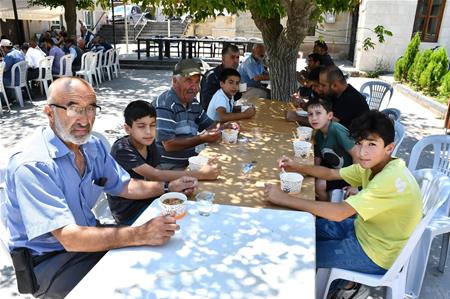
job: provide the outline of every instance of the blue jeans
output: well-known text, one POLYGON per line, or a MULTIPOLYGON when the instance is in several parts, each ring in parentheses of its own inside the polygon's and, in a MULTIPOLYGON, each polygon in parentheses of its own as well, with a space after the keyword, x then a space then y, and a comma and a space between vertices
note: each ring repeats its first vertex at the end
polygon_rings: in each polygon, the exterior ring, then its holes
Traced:
POLYGON ((354 227, 354 218, 349 218, 339 222, 334 222, 324 219, 316 219, 316 260, 317 268, 340 268, 365 273, 382 275, 387 271, 374 263, 366 254, 359 243, 356 237, 354 227))
MULTIPOLYGON (((357 240, 354 227, 354 222, 355 218, 348 218, 340 222, 335 222, 324 219, 316 219, 316 268, 337 268, 355 271, 363 273, 382 275, 386 273, 386 269, 382 268, 373 262, 366 254, 357 240)), ((339 288, 343 288, 349 283, 345 280, 339 280, 333 282, 330 288, 330 293, 339 288)))

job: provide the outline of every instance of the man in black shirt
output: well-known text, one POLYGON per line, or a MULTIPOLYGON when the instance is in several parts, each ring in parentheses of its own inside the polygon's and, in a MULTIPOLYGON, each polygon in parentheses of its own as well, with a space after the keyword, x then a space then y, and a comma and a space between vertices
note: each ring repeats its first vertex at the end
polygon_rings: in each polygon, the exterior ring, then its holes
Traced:
MULTIPOLYGON (((220 82, 219 77, 223 69, 227 68, 231 68, 236 69, 239 65, 239 50, 236 45, 229 44, 223 47, 222 54, 222 63, 218 66, 206 72, 201 81, 200 86, 200 103, 206 112, 212 97, 220 88, 220 82)), ((242 94, 239 92, 234 96, 234 100, 236 101, 241 98, 242 94)))
POLYGON ((336 65, 331 65, 321 69, 319 77, 320 89, 323 96, 329 98, 333 104, 332 110, 334 115, 334 119, 344 126, 348 128, 352 120, 370 110, 369 107, 363 95, 357 91, 354 87, 347 83, 341 70, 336 65))
POLYGON ((331 57, 328 53, 328 47, 325 41, 321 40, 316 40, 314 44, 313 53, 317 53, 317 54, 321 55, 321 65, 325 66, 334 65, 334 63, 331 57))

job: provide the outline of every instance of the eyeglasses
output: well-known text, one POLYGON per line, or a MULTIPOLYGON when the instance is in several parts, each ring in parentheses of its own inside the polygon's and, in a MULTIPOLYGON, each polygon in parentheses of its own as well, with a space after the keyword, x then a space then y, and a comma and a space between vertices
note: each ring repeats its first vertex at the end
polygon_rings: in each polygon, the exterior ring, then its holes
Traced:
POLYGON ((70 117, 74 117, 81 116, 85 113, 89 116, 94 116, 101 111, 101 107, 95 104, 86 106, 87 107, 82 107, 74 105, 71 105, 67 107, 55 104, 50 104, 50 106, 53 106, 62 109, 66 110, 67 116, 70 117))

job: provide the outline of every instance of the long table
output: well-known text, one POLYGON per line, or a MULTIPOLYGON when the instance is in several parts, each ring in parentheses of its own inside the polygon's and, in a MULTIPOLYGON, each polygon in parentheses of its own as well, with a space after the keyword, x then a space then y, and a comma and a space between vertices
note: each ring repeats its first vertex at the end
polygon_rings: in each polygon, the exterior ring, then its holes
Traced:
POLYGON ((181 43, 181 58, 193 58, 194 49, 197 43, 209 44, 213 45, 212 50, 211 57, 214 57, 214 54, 216 45, 221 45, 222 47, 226 44, 244 45, 252 45, 258 41, 252 41, 237 39, 203 39, 184 37, 149 37, 145 38, 137 38, 137 47, 138 61, 141 57, 140 48, 141 50, 141 42, 144 42, 146 47, 145 49, 146 57, 150 57, 150 42, 158 44, 158 59, 163 60, 164 56, 170 59, 170 43, 181 43))
MULTIPOLYGON (((213 213, 207 217, 199 215, 195 203, 191 202, 187 216, 179 221, 181 228, 167 245, 152 247, 148 246, 110 250, 70 293, 67 298, 197 298, 300 298, 314 298, 315 280, 315 247, 314 220, 311 214, 302 212, 252 208, 224 205, 216 205, 213 213)), ((153 203, 135 223, 141 224, 160 213, 158 206, 153 203)))

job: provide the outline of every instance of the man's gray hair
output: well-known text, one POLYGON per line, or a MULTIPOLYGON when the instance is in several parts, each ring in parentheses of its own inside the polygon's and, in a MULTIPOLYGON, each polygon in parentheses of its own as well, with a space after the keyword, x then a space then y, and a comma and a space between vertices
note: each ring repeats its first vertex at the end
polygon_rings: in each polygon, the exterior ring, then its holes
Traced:
POLYGON ((254 50, 260 47, 263 47, 264 49, 264 44, 262 43, 255 43, 252 48, 252 50, 254 50))

